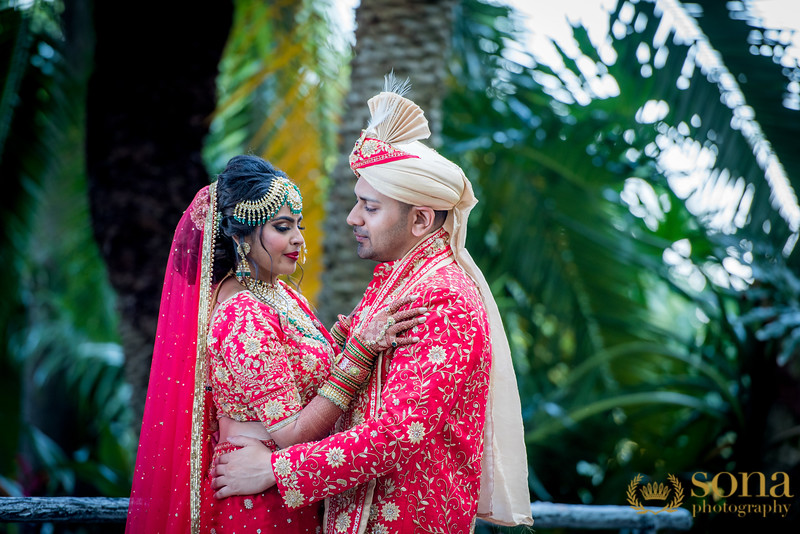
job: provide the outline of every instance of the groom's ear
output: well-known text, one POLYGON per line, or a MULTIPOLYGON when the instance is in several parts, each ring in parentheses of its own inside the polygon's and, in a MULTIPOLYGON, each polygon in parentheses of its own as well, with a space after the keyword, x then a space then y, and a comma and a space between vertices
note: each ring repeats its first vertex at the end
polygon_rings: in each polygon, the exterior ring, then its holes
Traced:
POLYGON ((421 238, 434 230, 435 212, 432 208, 425 206, 413 206, 410 213, 412 234, 416 237, 421 238))

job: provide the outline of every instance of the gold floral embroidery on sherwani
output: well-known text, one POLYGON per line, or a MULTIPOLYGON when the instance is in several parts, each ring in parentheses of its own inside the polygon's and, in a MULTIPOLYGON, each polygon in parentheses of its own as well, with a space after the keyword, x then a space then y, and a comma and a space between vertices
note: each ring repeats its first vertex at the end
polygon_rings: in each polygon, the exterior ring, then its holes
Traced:
POLYGON ((477 512, 485 411, 491 355, 487 317, 475 284, 453 260, 447 233, 440 230, 421 243, 403 260, 379 265, 354 318, 354 328, 399 296, 414 294, 420 298, 409 306, 428 306, 428 319, 407 334, 421 337, 421 342, 386 353, 378 363, 378 370, 337 426, 338 433, 317 443, 295 445, 274 455, 273 468, 286 505, 307 504, 328 498, 325 526, 328 533, 401 533, 424 532, 455 533, 470 532, 477 512))

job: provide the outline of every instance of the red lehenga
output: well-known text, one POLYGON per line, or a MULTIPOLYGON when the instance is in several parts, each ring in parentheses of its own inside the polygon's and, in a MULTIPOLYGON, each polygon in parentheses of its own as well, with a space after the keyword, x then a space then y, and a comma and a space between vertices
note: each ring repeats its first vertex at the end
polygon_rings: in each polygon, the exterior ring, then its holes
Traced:
POLYGON ((163 288, 158 327, 129 508, 126 533, 148 534, 248 532, 292 534, 321 532, 321 511, 319 506, 289 511, 275 488, 258 495, 215 500, 208 477, 213 454, 212 437, 217 428, 217 416, 225 415, 241 421, 262 421, 268 430, 275 430, 293 420, 328 375, 335 343, 311 312, 304 298, 281 282, 286 304, 307 315, 304 328, 244 290, 213 308, 211 273, 216 227, 215 183, 199 191, 176 228, 163 288))
MULTIPOLYGON (((275 309, 259 301, 249 291, 243 291, 219 304, 212 317, 208 341, 211 389, 217 416, 226 416, 241 421, 261 421, 269 431, 276 431, 296 418, 328 376, 333 353, 331 346, 333 342, 320 323, 306 325, 307 330, 285 321, 275 309)), ((254 496, 236 496, 221 500, 214 499, 210 476, 203 480, 203 499, 201 505, 201 531, 213 534, 252 532, 265 533, 321 533, 321 505, 291 510, 284 505, 276 487, 254 496)), ((307 317, 314 317, 303 298, 279 280, 283 295, 292 300, 286 303, 307 317)), ((218 447, 215 456, 227 451, 226 447, 218 447)), ((273 451, 277 450, 273 442, 265 442, 273 451)))

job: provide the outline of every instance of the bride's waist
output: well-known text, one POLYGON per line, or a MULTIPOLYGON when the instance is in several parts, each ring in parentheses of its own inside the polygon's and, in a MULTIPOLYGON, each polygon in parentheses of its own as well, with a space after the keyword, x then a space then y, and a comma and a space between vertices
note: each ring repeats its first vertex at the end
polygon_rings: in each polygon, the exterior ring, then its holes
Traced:
POLYGON ((219 425, 219 438, 213 450, 208 476, 211 477, 213 472, 213 468, 218 458, 222 455, 233 451, 242 447, 228 443, 227 439, 232 436, 244 436, 256 439, 260 441, 273 452, 280 449, 270 437, 269 433, 260 421, 237 421, 227 417, 221 417, 218 419, 219 425))
POLYGON ((219 442, 222 443, 232 436, 244 436, 249 437, 263 441, 272 440, 269 433, 260 421, 239 421, 226 417, 219 417, 219 442))

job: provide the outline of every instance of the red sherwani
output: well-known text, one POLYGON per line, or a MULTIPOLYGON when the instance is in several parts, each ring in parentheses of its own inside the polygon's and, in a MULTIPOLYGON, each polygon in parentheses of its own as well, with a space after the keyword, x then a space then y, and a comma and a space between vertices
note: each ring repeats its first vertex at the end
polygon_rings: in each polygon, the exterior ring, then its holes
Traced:
POLYGON ((439 229, 402 260, 378 265, 354 318, 352 330, 397 297, 415 294, 420 296, 413 306, 428 306, 427 321, 406 334, 420 337, 421 342, 383 354, 368 384, 339 423, 338 433, 318 442, 296 445, 272 455, 272 465, 282 497, 291 509, 329 498, 324 527, 328 533, 465 533, 473 530, 479 492, 484 420, 489 381, 491 351, 488 321, 477 287, 454 261, 447 233, 439 229))

